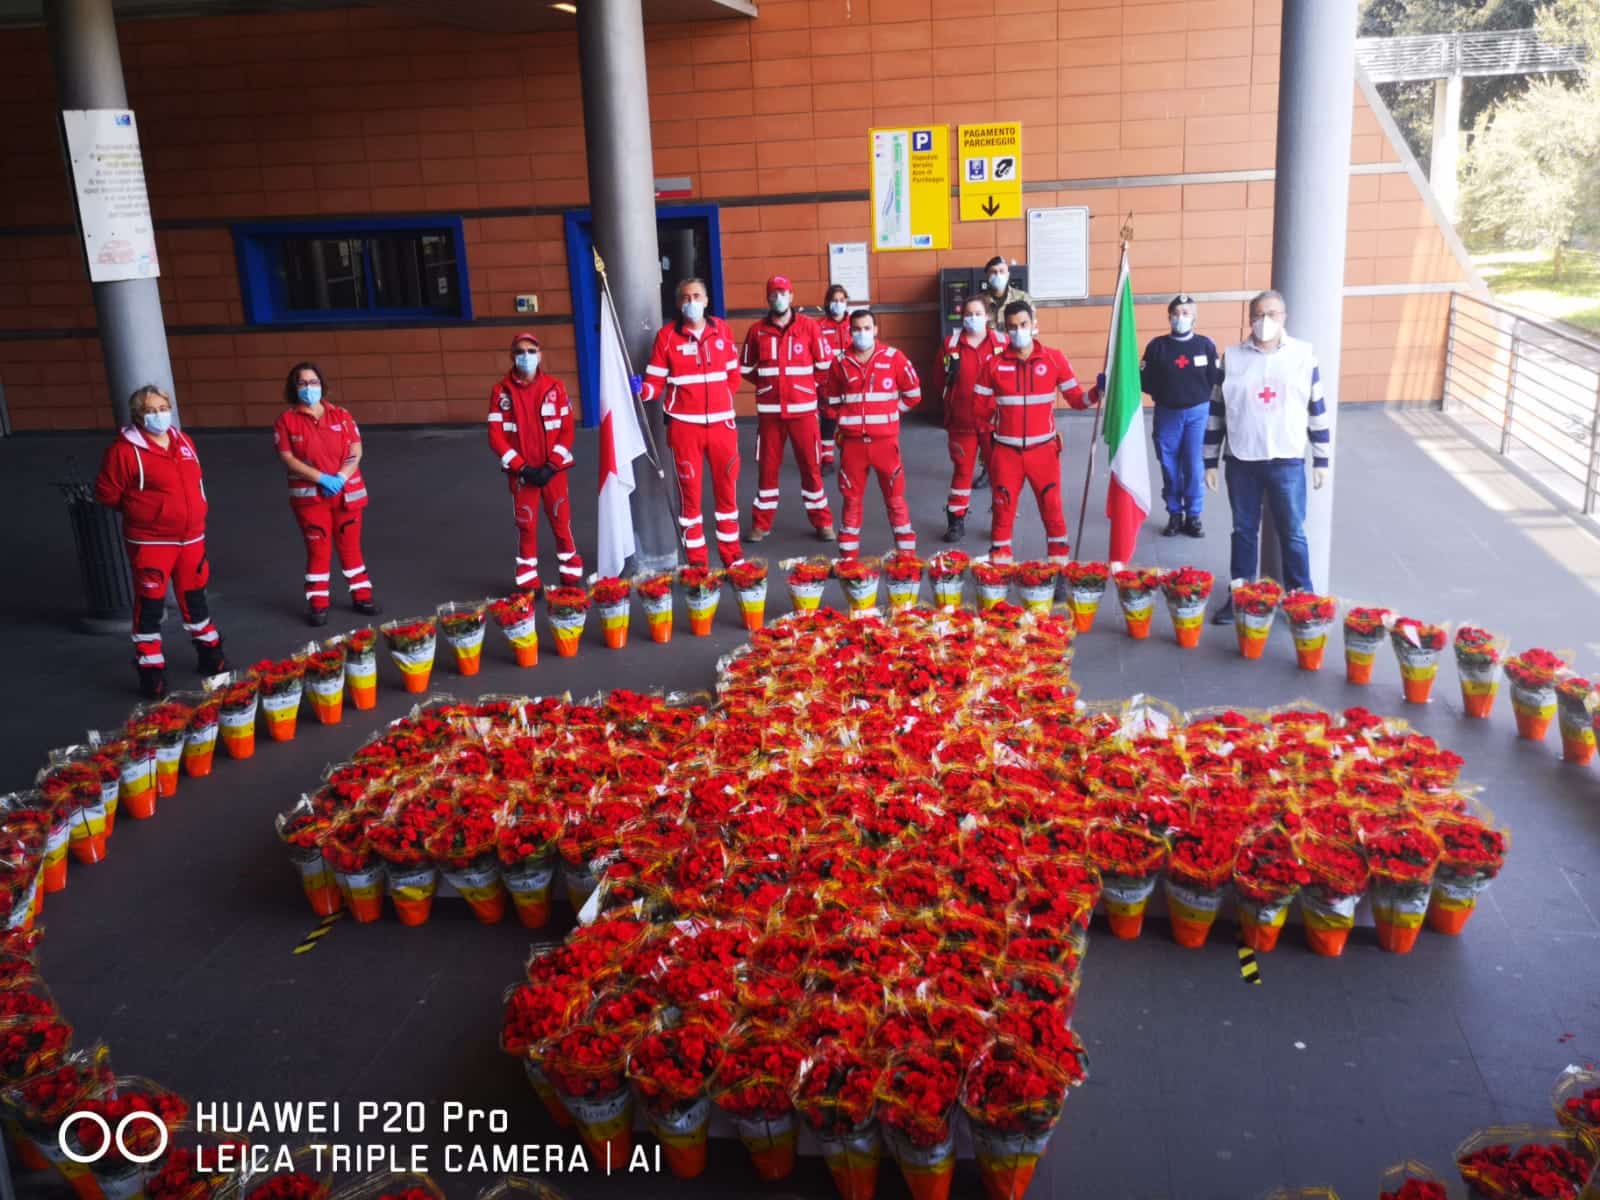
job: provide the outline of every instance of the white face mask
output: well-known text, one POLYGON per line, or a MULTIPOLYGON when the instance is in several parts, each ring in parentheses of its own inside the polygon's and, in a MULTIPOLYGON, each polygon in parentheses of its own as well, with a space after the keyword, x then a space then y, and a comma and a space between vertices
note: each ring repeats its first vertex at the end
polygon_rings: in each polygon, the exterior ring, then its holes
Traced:
POLYGON ((986 315, 965 314, 962 319, 964 328, 967 333, 974 335, 981 335, 987 328, 987 319, 986 315))
POLYGON ((1257 318, 1252 324, 1252 333, 1257 342, 1264 344, 1274 341, 1281 334, 1282 327, 1279 321, 1269 316, 1263 316, 1257 318))
POLYGON ((531 376, 537 373, 540 360, 540 353, 524 351, 519 353, 514 357, 517 370, 525 375, 531 376))
POLYGON ((787 293, 775 293, 769 297, 769 305, 773 313, 780 315, 787 313, 791 304, 791 296, 787 293))
POLYGON ((1192 317, 1180 314, 1170 317, 1170 323, 1173 334, 1180 336, 1188 335, 1193 327, 1194 321, 1192 317))
POLYGON ((833 319, 838 320, 843 318, 847 309, 847 302, 840 300, 835 300, 828 303, 827 308, 828 313, 833 319))
POLYGON ((691 323, 699 322, 704 315, 705 302, 697 300, 684 300, 681 305, 680 310, 684 318, 691 323))
POLYGON ((867 351, 872 349, 875 343, 875 331, 864 329, 854 329, 851 334, 852 346, 859 351, 867 351))
POLYGON ((1033 345, 1034 335, 1032 329, 1013 329, 1009 331, 1009 339, 1011 346, 1020 351, 1026 352, 1033 345))
POLYGON ((998 293, 1005 291, 1008 283, 1008 273, 996 271, 988 275, 988 281, 991 289, 998 293))
POLYGON ((172 414, 170 410, 148 412, 143 415, 142 422, 145 431, 157 437, 166 434, 171 427, 172 419, 172 414))

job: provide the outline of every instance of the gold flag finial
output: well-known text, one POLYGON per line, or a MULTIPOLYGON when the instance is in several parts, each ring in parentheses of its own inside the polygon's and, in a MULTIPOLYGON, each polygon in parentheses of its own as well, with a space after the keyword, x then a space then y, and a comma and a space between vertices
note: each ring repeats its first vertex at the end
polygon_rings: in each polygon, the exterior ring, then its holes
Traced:
POLYGON ((1133 240, 1133 212, 1130 210, 1125 221, 1120 230, 1120 238, 1125 245, 1133 240))
POLYGON ((604 277, 606 269, 603 259, 597 248, 592 248, 594 263, 596 271, 604 277))

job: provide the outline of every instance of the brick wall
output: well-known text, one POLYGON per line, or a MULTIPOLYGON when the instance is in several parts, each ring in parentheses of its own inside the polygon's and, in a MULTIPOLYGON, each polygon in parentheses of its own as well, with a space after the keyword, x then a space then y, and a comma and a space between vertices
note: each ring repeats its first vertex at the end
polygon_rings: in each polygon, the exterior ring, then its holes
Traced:
MULTIPOLYGON (((575 381, 568 270, 559 209, 588 203, 575 34, 504 35, 422 24, 403 10, 363 9, 124 24, 120 32, 131 103, 138 111, 162 265, 161 289, 180 399, 193 425, 267 424, 277 413, 285 370, 300 357, 320 360, 336 395, 368 422, 475 421, 503 362, 516 293, 538 292, 549 367, 575 381), (229 221, 406 212, 464 214, 475 323, 422 329, 281 331, 246 326, 229 221)), ((973 0, 762 0, 759 20, 652 26, 647 32, 656 175, 690 175, 696 202, 719 202, 726 301, 731 310, 762 308, 762 281, 777 269, 793 277, 802 303, 821 301, 828 242, 868 239, 868 201, 817 202, 815 193, 865 191, 869 126, 1021 120, 1025 181, 1060 185, 1026 194, 1026 206, 1091 206, 1091 293, 1104 298, 1114 286, 1117 227, 1135 212, 1134 281, 1138 293, 1253 291, 1269 284, 1273 183, 1253 178, 1095 189, 1072 181, 1271 169, 1275 148, 1277 0, 1196 0, 1175 4, 1106 0, 995 0, 993 16, 975 16, 973 0)), ((0 31, 4 190, 0 198, 0 374, 17 429, 83 428, 103 424, 110 409, 52 115, 53 84, 43 30, 0 31)), ((1346 283, 1400 287, 1463 280, 1463 271, 1360 92, 1356 93, 1346 283)), ((1349 298, 1341 382, 1345 401, 1426 399, 1438 395, 1446 296, 1419 292, 1349 298)), ((926 366, 933 358, 937 269, 1025 254, 1023 222, 954 223, 952 250, 872 255, 873 301, 919 309, 885 315, 884 334, 926 366)), ((1102 354, 1109 308, 1091 305, 1043 309, 1042 328, 1082 363, 1102 354)), ((1242 301, 1203 301, 1200 328, 1224 344, 1243 330, 1242 301)), ((1143 336, 1166 328, 1160 304, 1138 310, 1143 336)))

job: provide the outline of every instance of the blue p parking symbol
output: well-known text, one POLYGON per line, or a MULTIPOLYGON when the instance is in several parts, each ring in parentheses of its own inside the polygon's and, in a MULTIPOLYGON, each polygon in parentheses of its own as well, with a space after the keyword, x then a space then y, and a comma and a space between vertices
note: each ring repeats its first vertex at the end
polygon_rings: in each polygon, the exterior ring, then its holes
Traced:
POLYGON ((930 152, 933 148, 933 139, 931 130, 913 130, 912 135, 912 152, 930 152))

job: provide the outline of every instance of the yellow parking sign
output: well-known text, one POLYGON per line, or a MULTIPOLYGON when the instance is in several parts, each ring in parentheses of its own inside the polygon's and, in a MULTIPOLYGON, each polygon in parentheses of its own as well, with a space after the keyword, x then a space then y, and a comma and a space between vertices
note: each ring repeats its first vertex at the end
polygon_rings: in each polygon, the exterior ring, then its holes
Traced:
POLYGON ((1020 121, 977 125, 960 125, 958 131, 959 150, 957 159, 960 197, 960 220, 965 221, 1020 219, 1022 215, 1021 140, 1020 121))
POLYGON ((869 130, 872 212, 872 251, 896 251, 950 248, 948 125, 869 130))

